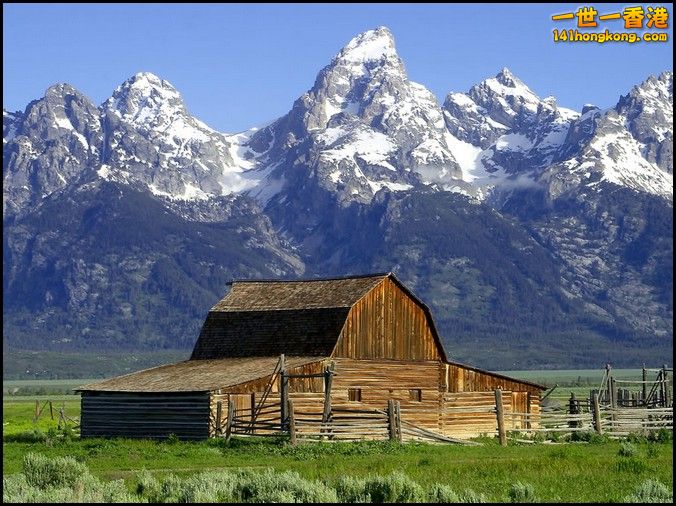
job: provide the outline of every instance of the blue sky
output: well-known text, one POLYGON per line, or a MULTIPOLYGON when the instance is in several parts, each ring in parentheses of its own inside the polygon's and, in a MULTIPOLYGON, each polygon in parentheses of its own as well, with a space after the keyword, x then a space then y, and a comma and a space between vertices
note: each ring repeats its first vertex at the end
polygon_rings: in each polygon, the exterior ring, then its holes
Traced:
MULTIPOLYGON (((555 95, 560 105, 578 110, 587 101, 606 108, 648 75, 672 69, 672 4, 664 4, 669 10, 668 43, 555 44, 551 33, 554 28, 576 28, 575 21, 551 21, 551 14, 574 11, 583 4, 251 4, 3 4, 3 108, 21 111, 55 82, 68 82, 100 105, 122 81, 140 71, 150 71, 171 82, 182 94, 190 112, 217 130, 233 133, 266 122, 287 112, 295 99, 312 86, 318 71, 356 34, 383 24, 391 29, 410 78, 428 87, 441 101, 450 91, 463 91, 507 66, 540 96, 555 95)), ((629 5, 653 6, 658 4, 585 4, 596 6, 600 13, 617 12, 629 5)), ((601 22, 601 28, 624 32, 622 20, 601 22)))

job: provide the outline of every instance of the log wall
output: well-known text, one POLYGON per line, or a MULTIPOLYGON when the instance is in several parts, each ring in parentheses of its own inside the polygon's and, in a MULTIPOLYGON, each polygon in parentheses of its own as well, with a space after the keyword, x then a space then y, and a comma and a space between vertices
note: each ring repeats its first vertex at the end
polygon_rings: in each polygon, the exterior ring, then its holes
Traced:
MULTIPOLYGON (((539 414, 539 391, 533 392, 534 387, 456 365, 430 361, 358 360, 346 358, 333 358, 288 370, 288 374, 319 374, 333 362, 335 374, 332 381, 331 407, 338 410, 386 410, 388 399, 400 401, 402 420, 452 437, 465 438, 494 433, 496 429, 495 400, 494 388, 503 389, 503 403, 507 430, 526 427, 526 418, 518 414, 526 413, 539 414), (360 401, 350 401, 349 394, 350 389, 360 389, 360 401)), ((211 396, 211 417, 210 434, 215 436, 217 409, 217 402, 221 401, 221 427, 225 426, 228 408, 231 398, 238 410, 251 409, 251 394, 254 393, 254 407, 259 404, 269 377, 238 385, 220 393, 214 391, 211 396)), ((293 399, 297 416, 321 419, 324 403, 324 378, 297 379, 292 377, 289 381, 289 398, 293 399)), ((267 412, 259 419, 279 424, 279 381, 276 380, 263 408, 267 412)))
POLYGON ((209 395, 205 393, 158 393, 92 392, 82 392, 81 401, 81 437, 108 437, 149 438, 162 439, 174 434, 182 439, 203 439, 209 436, 209 395))

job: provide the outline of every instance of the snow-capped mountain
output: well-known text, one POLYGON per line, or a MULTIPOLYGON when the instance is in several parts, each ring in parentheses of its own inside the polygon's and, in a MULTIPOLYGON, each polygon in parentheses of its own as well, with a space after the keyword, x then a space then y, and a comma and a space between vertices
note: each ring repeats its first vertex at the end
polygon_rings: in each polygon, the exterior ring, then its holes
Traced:
POLYGON ((671 278, 673 241, 670 227, 673 193, 673 77, 669 71, 638 84, 607 111, 590 105, 579 112, 559 107, 553 97, 541 98, 506 68, 462 93, 448 93, 442 107, 430 90, 409 80, 390 31, 384 26, 353 37, 318 74, 312 87, 291 105, 289 112, 266 126, 235 134, 217 132, 190 114, 177 89, 159 77, 144 71, 123 82, 99 108, 68 84, 55 85, 20 112, 3 111, 3 170, 5 331, 14 345, 64 339, 112 346, 185 342, 201 321, 201 311, 222 295, 224 282, 233 277, 321 275, 394 269, 429 302, 460 356, 479 363, 482 357, 472 351, 491 344, 494 336, 529 336, 527 345, 540 351, 575 347, 570 336, 581 333, 593 340, 672 335, 671 278), (191 314, 181 319, 181 306, 191 314))
POLYGON ((23 113, 9 113, 3 111, 3 214, 12 214, 28 209, 37 204, 46 196, 73 183, 94 169, 100 159, 103 135, 96 108, 88 98, 67 84, 59 84, 49 88, 42 99, 32 102, 23 113))
POLYGON ((138 73, 117 88, 111 97, 100 108, 106 135, 106 149, 99 174, 103 178, 126 182, 131 180, 145 184, 154 194, 167 197, 173 200, 201 200, 246 189, 251 184, 241 175, 248 167, 237 158, 238 145, 228 140, 227 136, 212 129, 197 119, 189 115, 178 91, 169 83, 150 73, 138 73))
POLYGON ((320 186, 338 195, 342 202, 369 202, 378 190, 403 191, 422 184, 438 183, 445 184, 463 178, 454 156, 440 106, 433 94, 423 86, 408 80, 403 63, 396 52, 393 36, 387 28, 381 27, 363 33, 351 40, 317 76, 314 86, 296 101, 288 114, 253 135, 247 144, 255 152, 264 151, 267 173, 258 190, 251 193, 269 200, 272 196, 269 187, 282 193, 290 173, 301 172, 316 179, 320 186))

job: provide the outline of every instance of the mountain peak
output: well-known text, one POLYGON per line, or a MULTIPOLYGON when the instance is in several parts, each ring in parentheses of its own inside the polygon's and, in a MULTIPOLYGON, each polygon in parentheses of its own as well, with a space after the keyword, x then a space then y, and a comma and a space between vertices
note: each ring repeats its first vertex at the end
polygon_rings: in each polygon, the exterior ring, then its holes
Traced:
POLYGON ((150 72, 139 72, 125 81, 116 91, 126 89, 134 90, 144 95, 149 94, 153 89, 170 99, 169 95, 175 96, 179 95, 175 87, 167 81, 150 72))
POLYGON ((58 83, 51 86, 47 89, 45 93, 45 97, 62 97, 66 95, 72 94, 76 95, 80 95, 82 94, 68 83, 58 83))
POLYGON ((149 72, 139 72, 125 81, 115 89, 110 99, 104 104, 104 108, 111 109, 121 115, 138 116, 141 110, 156 111, 153 115, 168 107, 182 111, 184 107, 180 93, 167 81, 149 72))
POLYGON ((336 58, 356 63, 364 63, 368 61, 377 61, 388 58, 397 57, 393 35, 387 27, 382 26, 375 29, 366 31, 353 38, 340 52, 336 58))
POLYGON ((499 83, 507 87, 512 88, 523 87, 527 88, 523 82, 510 71, 507 67, 503 67, 497 75, 496 73, 495 79, 499 83))

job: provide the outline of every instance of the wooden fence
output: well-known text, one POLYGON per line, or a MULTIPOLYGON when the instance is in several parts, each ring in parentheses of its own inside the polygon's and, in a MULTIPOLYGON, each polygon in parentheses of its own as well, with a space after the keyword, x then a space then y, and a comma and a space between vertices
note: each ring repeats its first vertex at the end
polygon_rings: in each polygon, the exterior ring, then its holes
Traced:
MULTIPOLYGON (((79 431, 80 427, 80 420, 68 416, 65 411, 65 402, 58 410, 58 420, 57 425, 58 429, 70 427, 70 430, 79 431), (72 425, 68 426, 70 422, 72 425)), ((47 406, 49 409, 49 415, 51 420, 55 420, 55 409, 53 401, 49 400, 44 400, 41 405, 39 400, 35 400, 35 407, 33 421, 34 425, 41 417, 47 413, 47 406)))
MULTIPOLYGON (((673 407, 663 408, 615 408, 601 405, 601 403, 592 401, 590 410, 581 409, 571 412, 564 408, 545 410, 537 417, 538 428, 515 428, 510 431, 517 433, 552 433, 557 432, 570 434, 576 432, 586 432, 593 431, 599 434, 606 434, 612 437, 621 437, 633 433, 647 434, 651 431, 662 429, 673 430, 673 407)), ((507 416, 519 416, 528 419, 531 415, 524 413, 511 413, 507 416)))

